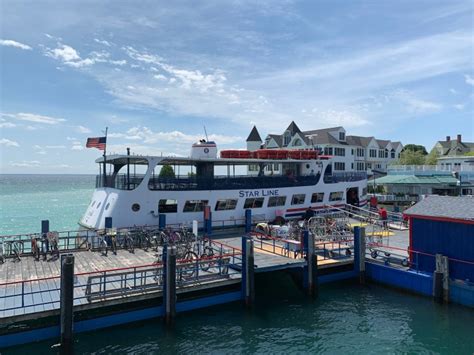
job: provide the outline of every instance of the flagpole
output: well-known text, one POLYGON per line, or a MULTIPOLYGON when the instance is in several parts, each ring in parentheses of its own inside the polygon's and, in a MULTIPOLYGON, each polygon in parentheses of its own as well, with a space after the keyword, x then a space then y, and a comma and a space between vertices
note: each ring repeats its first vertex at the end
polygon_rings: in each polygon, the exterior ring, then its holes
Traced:
POLYGON ((103 157, 103 167, 104 183, 104 187, 107 187, 106 168, 106 151, 107 137, 108 127, 106 127, 105 134, 105 141, 103 157))

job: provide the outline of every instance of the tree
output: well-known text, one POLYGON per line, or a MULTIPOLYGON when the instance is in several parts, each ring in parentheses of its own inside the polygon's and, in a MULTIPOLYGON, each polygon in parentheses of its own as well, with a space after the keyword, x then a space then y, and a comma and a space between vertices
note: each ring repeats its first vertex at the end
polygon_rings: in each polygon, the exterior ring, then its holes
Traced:
POLYGON ((171 165, 167 164, 164 164, 161 169, 159 174, 159 178, 175 178, 175 174, 173 169, 171 165))
POLYGON ((405 150, 401 152, 400 157, 398 164, 403 165, 423 165, 425 162, 425 157, 422 151, 420 150, 416 151, 410 150, 405 150))
POLYGON ((425 164, 428 165, 437 165, 437 160, 440 156, 439 151, 433 148, 430 152, 425 158, 425 164))
POLYGON ((409 151, 416 152, 420 151, 422 154, 423 155, 428 155, 428 154, 425 147, 421 145, 412 144, 408 144, 406 145, 405 145, 402 151, 409 151))

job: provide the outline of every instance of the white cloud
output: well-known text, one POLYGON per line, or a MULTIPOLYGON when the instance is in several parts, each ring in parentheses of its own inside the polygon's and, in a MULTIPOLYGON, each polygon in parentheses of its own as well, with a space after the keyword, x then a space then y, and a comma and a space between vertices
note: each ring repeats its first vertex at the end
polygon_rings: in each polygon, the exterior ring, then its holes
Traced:
POLYGON ((11 162, 10 165, 14 167, 36 167, 40 166, 41 163, 40 162, 35 160, 30 160, 32 161, 25 161, 15 162, 11 162))
POLYGON ((439 112, 443 108, 442 104, 418 98, 412 93, 406 90, 398 90, 391 95, 391 99, 400 102, 405 108, 409 112, 415 114, 423 114, 439 112))
POLYGON ((19 112, 21 113, 11 114, 7 114, 3 113, 2 115, 7 117, 14 118, 21 121, 25 121, 45 124, 54 125, 58 124, 62 122, 65 122, 66 120, 62 118, 58 118, 47 116, 30 113, 25 113, 19 112))
POLYGON ((48 149, 64 149, 67 147, 63 145, 46 145, 45 148, 48 149))
POLYGON ((46 51, 48 55, 55 59, 59 59, 65 62, 69 62, 78 60, 82 60, 78 52, 73 48, 67 45, 62 44, 57 48, 46 51))
POLYGON ((452 106, 458 110, 463 110, 465 106, 464 104, 456 104, 452 106))
POLYGON ((112 45, 112 43, 108 41, 104 40, 99 40, 101 39, 94 38, 94 41, 97 43, 102 44, 108 47, 111 47, 112 45))
POLYGON ((76 126, 76 130, 78 133, 82 133, 86 134, 87 133, 91 133, 91 130, 88 128, 81 125, 77 125, 79 126, 76 126))
POLYGON ((354 127, 363 126, 369 124, 369 121, 356 112, 356 110, 345 109, 341 110, 327 109, 323 109, 313 108, 309 114, 313 118, 314 116, 314 121, 316 121, 319 127, 335 126, 354 127))
POLYGON ((1 40, 0 38, 0 45, 5 46, 13 47, 25 50, 31 50, 33 49, 29 46, 25 44, 12 40, 1 40))
POLYGON ((13 128, 17 126, 17 125, 10 122, 3 122, 1 123, 0 124, 0 128, 13 128))
POLYGON ((84 150, 84 146, 83 146, 78 142, 74 142, 72 148, 71 146, 71 150, 76 150, 81 151, 79 150, 84 150))
POLYGON ((474 77, 471 76, 467 74, 465 76, 464 74, 466 84, 473 86, 474 86, 474 77))
POLYGON ((454 88, 450 88, 449 91, 453 94, 457 94, 457 92, 454 88))
POLYGON ((155 79, 162 80, 167 80, 167 77, 161 74, 157 74, 153 76, 155 79))
POLYGON ((10 140, 5 138, 1 138, 3 139, 0 139, 0 145, 3 145, 7 147, 19 147, 19 144, 15 141, 10 140))

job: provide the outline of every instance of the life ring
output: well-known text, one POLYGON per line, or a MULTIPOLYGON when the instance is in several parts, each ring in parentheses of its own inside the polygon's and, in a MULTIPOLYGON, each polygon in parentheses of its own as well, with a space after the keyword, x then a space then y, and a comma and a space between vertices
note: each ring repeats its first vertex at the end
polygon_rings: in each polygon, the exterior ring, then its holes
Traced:
POLYGON ((205 154, 209 153, 209 149, 208 148, 204 148, 204 153, 207 153, 205 154))

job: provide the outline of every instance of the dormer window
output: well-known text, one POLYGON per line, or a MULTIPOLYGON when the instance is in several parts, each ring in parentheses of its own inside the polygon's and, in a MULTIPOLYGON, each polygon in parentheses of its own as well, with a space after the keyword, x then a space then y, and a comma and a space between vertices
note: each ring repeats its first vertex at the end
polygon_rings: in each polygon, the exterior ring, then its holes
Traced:
POLYGON ((291 133, 288 131, 286 131, 284 135, 284 145, 286 146, 290 143, 291 139, 291 133))
POLYGON ((339 141, 345 141, 345 133, 343 132, 339 132, 339 141))
POLYGON ((302 144, 302 143, 301 139, 297 138, 294 142, 293 145, 296 146, 301 146, 302 144))

